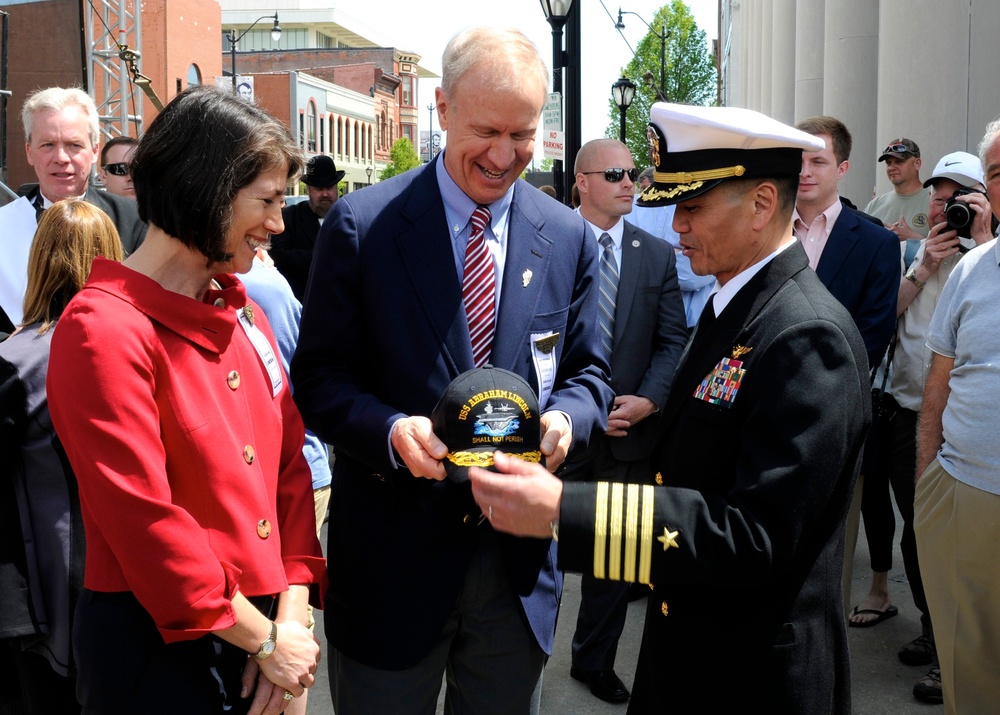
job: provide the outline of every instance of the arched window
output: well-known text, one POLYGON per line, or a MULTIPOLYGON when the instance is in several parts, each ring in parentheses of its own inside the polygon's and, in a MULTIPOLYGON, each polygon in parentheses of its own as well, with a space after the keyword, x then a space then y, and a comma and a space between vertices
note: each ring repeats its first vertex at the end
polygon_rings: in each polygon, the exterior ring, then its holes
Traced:
POLYGON ((359 145, 359 124, 356 120, 354 123, 353 140, 353 151, 352 158, 356 160, 360 156, 359 145))
POLYGON ((201 72, 196 64, 192 63, 188 68, 187 77, 187 86, 201 85, 201 72))
POLYGON ((309 152, 317 153, 317 115, 316 104, 312 99, 307 103, 306 118, 307 146, 309 152))

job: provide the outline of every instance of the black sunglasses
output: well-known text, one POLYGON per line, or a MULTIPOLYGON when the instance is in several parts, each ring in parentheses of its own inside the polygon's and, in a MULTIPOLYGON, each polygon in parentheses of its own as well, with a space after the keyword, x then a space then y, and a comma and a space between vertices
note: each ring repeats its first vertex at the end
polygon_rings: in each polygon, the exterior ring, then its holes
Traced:
POLYGON ((639 170, 636 168, 627 169, 621 168, 609 168, 602 171, 579 172, 584 175, 597 174, 603 174, 606 181, 614 183, 621 182, 626 173, 632 183, 636 181, 639 175, 639 170))
POLYGON ((110 174, 121 177, 128 176, 130 173, 130 167, 128 163, 122 162, 117 163, 112 163, 104 165, 102 168, 110 174))

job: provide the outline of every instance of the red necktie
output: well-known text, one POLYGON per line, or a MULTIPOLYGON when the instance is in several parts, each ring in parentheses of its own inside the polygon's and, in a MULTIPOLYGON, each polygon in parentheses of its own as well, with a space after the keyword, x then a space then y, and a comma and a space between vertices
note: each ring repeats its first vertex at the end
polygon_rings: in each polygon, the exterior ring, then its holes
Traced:
POLYGON ((466 250, 463 283, 463 301, 465 305, 475 367, 481 367, 489 361, 495 329, 495 279, 493 258, 485 239, 484 229, 492 217, 488 208, 481 206, 476 208, 471 217, 471 228, 466 250))

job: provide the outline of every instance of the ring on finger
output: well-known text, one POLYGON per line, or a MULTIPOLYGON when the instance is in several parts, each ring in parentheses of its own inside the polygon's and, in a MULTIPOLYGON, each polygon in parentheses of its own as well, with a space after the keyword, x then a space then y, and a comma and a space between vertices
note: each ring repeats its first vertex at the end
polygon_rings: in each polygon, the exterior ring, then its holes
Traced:
POLYGON ((286 701, 290 701, 295 697, 292 693, 292 692, 286 690, 282 698, 286 701))

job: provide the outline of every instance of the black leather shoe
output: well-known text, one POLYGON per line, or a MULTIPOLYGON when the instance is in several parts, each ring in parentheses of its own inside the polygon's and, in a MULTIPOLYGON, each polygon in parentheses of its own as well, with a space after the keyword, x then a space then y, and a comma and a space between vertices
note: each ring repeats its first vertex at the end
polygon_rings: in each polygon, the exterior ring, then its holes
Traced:
POLYGON ((613 670, 590 671, 575 668, 571 668, 570 674, 575 679, 588 685, 592 694, 603 701, 610 703, 623 703, 627 701, 630 695, 629 691, 613 670))

